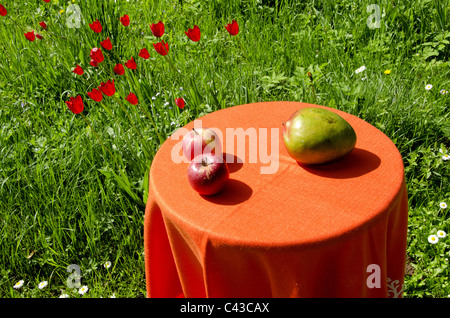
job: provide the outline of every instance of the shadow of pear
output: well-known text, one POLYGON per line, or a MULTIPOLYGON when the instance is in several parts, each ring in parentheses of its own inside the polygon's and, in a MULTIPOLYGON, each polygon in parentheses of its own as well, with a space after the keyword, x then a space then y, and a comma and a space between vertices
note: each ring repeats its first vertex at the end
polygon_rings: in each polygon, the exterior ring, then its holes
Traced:
POLYGON ((323 164, 313 165, 307 165, 299 163, 297 164, 309 172, 323 177, 344 179, 347 178, 356 178, 368 173, 378 168, 381 163, 381 159, 375 154, 369 151, 355 147, 350 153, 335 161, 323 164))

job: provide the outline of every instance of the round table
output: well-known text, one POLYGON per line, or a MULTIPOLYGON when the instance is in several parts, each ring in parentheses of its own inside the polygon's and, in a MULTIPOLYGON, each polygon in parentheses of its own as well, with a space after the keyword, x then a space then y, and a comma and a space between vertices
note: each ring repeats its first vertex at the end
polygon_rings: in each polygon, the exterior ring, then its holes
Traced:
POLYGON ((407 238, 408 204, 402 159, 396 147, 387 136, 370 124, 350 114, 326 107, 296 102, 261 102, 231 107, 208 114, 188 124, 165 141, 155 156, 150 169, 150 189, 145 213, 144 238, 147 297, 339 297, 401 297, 403 290, 407 238), (283 143, 282 124, 293 112, 304 107, 319 107, 329 109, 346 119, 356 131, 357 141, 354 151, 339 160, 328 164, 312 166, 300 165, 288 155, 283 143), (222 149, 230 170, 230 179, 223 191, 213 196, 203 196, 194 191, 188 183, 187 174, 188 162, 180 160, 182 135, 200 124, 221 133, 222 149))

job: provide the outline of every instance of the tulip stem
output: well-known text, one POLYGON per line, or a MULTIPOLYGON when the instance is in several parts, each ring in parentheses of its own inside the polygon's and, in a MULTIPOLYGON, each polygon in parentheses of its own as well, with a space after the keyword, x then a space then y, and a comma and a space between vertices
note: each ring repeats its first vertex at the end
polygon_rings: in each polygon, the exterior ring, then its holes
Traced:
MULTIPOLYGON (((58 39, 58 36, 53 32, 46 29, 44 30, 51 35, 54 39, 58 39)), ((64 37, 65 36, 59 36, 60 38, 68 41, 72 43, 72 44, 76 44, 72 41, 72 39, 64 37)))
MULTIPOLYGON (((164 141, 161 137, 157 129, 157 127, 152 117, 144 110, 142 106, 138 103, 138 106, 144 113, 149 119, 153 125, 156 133, 160 142, 162 143, 164 141)), ((129 83, 135 83, 135 75, 133 72, 131 73, 133 80, 130 80, 126 74, 125 75, 129 83)), ((145 78, 145 74, 143 74, 138 68, 137 71, 139 71, 145 78)))
POLYGON ((211 94, 215 102, 219 105, 221 105, 217 98, 215 94, 216 88, 216 82, 215 77, 216 77, 212 61, 210 56, 206 51, 204 47, 200 41, 199 43, 201 47, 208 59, 210 63, 211 70, 212 76, 212 80, 213 86, 211 94))
POLYGON ((210 63, 212 71, 214 69, 213 66, 212 61, 210 56, 206 51, 202 43, 199 40, 199 43, 203 51, 207 57, 210 63))
POLYGON ((80 113, 80 114, 84 120, 96 137, 103 148, 107 150, 119 168, 120 170, 120 166, 117 160, 113 154, 109 149, 109 148, 104 145, 98 135, 88 121, 83 114, 84 113, 80 113))
POLYGON ((147 155, 149 155, 149 151, 147 148, 144 137, 142 135, 139 131, 134 124, 134 123, 130 115, 126 109, 115 95, 113 95, 115 99, 121 107, 124 110, 130 121, 135 130, 141 138, 144 148, 145 152, 146 150, 147 155))
POLYGON ((118 126, 119 125, 120 127, 120 124, 117 119, 109 108, 102 102, 99 103, 111 114, 111 115, 114 119, 118 126))
MULTIPOLYGON (((150 58, 150 61, 155 69, 157 69, 157 73, 160 74, 164 73, 161 70, 161 65, 160 63, 156 63, 152 60, 150 58)), ((164 82, 164 85, 168 85, 166 76, 162 76, 161 80, 164 82)), ((145 69, 146 73, 150 73, 148 71, 148 67, 149 66, 145 65, 145 69)), ((147 77, 147 75, 144 75, 145 79, 146 77, 151 83, 151 81, 150 77, 147 77)), ((145 64, 147 64, 146 62, 145 64)))
POLYGON ((180 76, 182 75, 175 67, 170 59, 167 55, 164 56, 168 62, 170 67, 180 76))
POLYGON ((308 71, 307 74, 309 78, 310 78, 312 91, 315 102, 317 105, 317 100, 315 92, 313 80, 312 73, 308 71))
POLYGON ((188 83, 186 80, 186 77, 181 74, 181 72, 176 69, 171 60, 166 54, 164 57, 168 63, 169 65, 175 73, 179 76, 179 80, 181 84, 184 88, 185 87, 189 84, 188 83))
POLYGON ((316 104, 317 104, 317 100, 315 92, 314 85, 311 86, 314 99, 316 104))
MULTIPOLYGON (((180 76, 182 76, 181 72, 177 70, 170 59, 167 55, 168 54, 168 50, 166 49, 164 44, 162 44, 162 46, 164 50, 165 54, 163 55, 165 59, 166 59, 169 64, 170 67, 180 76)), ((164 43, 164 42, 165 41, 161 42, 164 43)))
MULTIPOLYGON (((168 49, 167 51, 165 47, 163 44, 163 48, 165 52, 165 55, 162 54, 168 63, 171 69, 179 76, 179 80, 183 86, 184 87, 186 87, 188 83, 185 76, 182 75, 181 72, 176 69, 171 60, 168 56, 168 49)), ((190 87, 194 89, 193 85, 189 85, 192 86, 190 87)), ((199 95, 198 91, 197 94, 198 95, 199 95)))
MULTIPOLYGON (((156 125, 152 117, 148 113, 148 112, 144 110, 142 106, 139 103, 138 105, 147 117, 148 118, 149 118, 154 127, 156 133, 160 142, 162 143, 164 140, 159 133, 156 125)), ((143 72, 138 69, 137 70, 146 78, 146 76, 143 72)), ((125 73, 125 75, 128 81, 134 83, 134 81, 131 81, 125 73)), ((147 65, 144 66, 145 70, 147 70, 147 65)), ((134 75, 133 72, 132 75, 134 75)))
POLYGON ((146 76, 140 69, 136 69, 142 76, 146 77, 146 76))
POLYGON ((7 17, 13 21, 13 22, 16 26, 18 25, 22 30, 22 32, 26 30, 26 27, 21 23, 15 20, 12 16, 8 14, 7 17))
POLYGON ((249 62, 249 58, 248 58, 246 50, 245 50, 239 37, 240 36, 236 36, 242 51, 247 61, 248 62, 249 62))
POLYGON ((118 168, 119 172, 125 180, 129 180, 128 179, 125 173, 119 164, 116 158, 113 154, 109 148, 104 145, 98 135, 85 117, 81 112, 80 114, 84 120, 90 128, 103 148, 106 149, 109 154, 110 154, 118 168))
POLYGON ((152 117, 142 108, 140 104, 138 104, 138 105, 147 117, 149 118, 153 125, 155 129, 155 131, 161 143, 163 142, 163 140, 160 135, 157 129, 157 127, 152 117))
POLYGON ((110 109, 102 102, 99 103, 102 105, 115 119, 115 117, 110 109))
POLYGON ((105 65, 103 65, 103 62, 99 62, 97 67, 99 67, 99 66, 106 72, 110 75, 112 75, 112 77, 115 77, 115 73, 109 68, 105 65))

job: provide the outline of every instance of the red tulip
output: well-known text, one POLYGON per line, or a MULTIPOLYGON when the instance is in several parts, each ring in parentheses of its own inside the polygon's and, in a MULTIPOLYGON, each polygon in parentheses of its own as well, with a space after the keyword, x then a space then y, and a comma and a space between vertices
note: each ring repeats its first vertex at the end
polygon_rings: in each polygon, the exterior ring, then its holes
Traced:
POLYGON ((95 62, 100 63, 104 60, 104 57, 100 48, 98 48, 95 47, 91 50, 90 54, 91 60, 92 58, 95 62))
POLYGON ((139 55, 141 57, 145 59, 147 59, 151 56, 150 55, 147 49, 145 48, 144 48, 140 50, 139 55))
POLYGON ((163 41, 162 42, 154 43, 153 45, 155 49, 159 54, 164 56, 167 55, 167 54, 169 50, 169 45, 163 41))
POLYGON ((75 114, 78 114, 82 112, 84 108, 83 101, 80 95, 77 95, 77 97, 70 97, 70 100, 65 102, 70 110, 75 114))
POLYGON ((99 88, 102 92, 104 94, 108 96, 111 96, 115 94, 115 89, 114 80, 108 80, 106 83, 102 82, 101 83, 99 87, 99 88))
POLYGON ((78 75, 83 75, 84 73, 84 71, 78 64, 72 72, 78 75))
POLYGON ((187 30, 189 31, 185 31, 185 33, 188 37, 188 38, 194 42, 196 42, 200 40, 201 32, 200 33, 200 28, 196 25, 194 25, 194 28, 190 29, 187 30))
POLYGON ((114 70, 115 73, 119 75, 123 75, 125 72, 125 70, 122 64, 119 63, 117 64, 116 65, 113 70, 114 70))
POLYGON ((87 92, 87 95, 92 99, 97 102, 99 102, 101 101, 103 97, 102 93, 99 89, 93 88, 91 92, 87 92))
POLYGON ((35 39, 35 36, 34 31, 29 31, 31 32, 24 33, 25 36, 27 40, 32 41, 36 40, 35 39))
POLYGON ((239 30, 239 28, 238 23, 234 20, 232 20, 232 23, 225 26, 226 30, 230 33, 229 34, 233 36, 238 34, 239 30))
POLYGON ((97 62, 93 59, 91 59, 90 64, 91 66, 96 67, 98 66, 98 62, 97 62))
POLYGON ((95 21, 89 24, 89 26, 94 32, 99 33, 102 31, 102 27, 98 19, 95 20, 95 21))
POLYGON ((126 67, 130 69, 136 69, 137 66, 135 62, 133 57, 129 60, 127 60, 127 62, 125 64, 126 67))
POLYGON ((124 26, 128 26, 130 22, 129 16, 127 14, 122 17, 120 17, 120 21, 124 26))
POLYGON ((101 46, 105 49, 107 50, 111 50, 112 48, 112 44, 110 40, 109 35, 104 41, 100 42, 101 46))
POLYGON ((152 32, 154 36, 159 37, 161 37, 164 33, 164 24, 160 21, 156 24, 151 24, 150 27, 152 32))
POLYGON ((51 1, 49 0, 43 0, 44 2, 49 3, 51 1))
POLYGON ((183 98, 176 98, 175 100, 175 104, 181 109, 183 109, 185 106, 185 102, 183 98))
POLYGON ((41 40, 43 37, 41 34, 36 33, 36 38, 37 38, 41 40))
POLYGON ((131 92, 130 93, 126 98, 126 100, 132 104, 132 105, 136 105, 138 104, 138 100, 135 94, 131 92))
POLYGON ((46 30, 47 28, 47 26, 45 22, 44 21, 40 21, 42 22, 39 22, 39 24, 42 28, 46 30))
POLYGON ((5 16, 7 15, 7 11, 5 7, 1 4, 0 5, 0 14, 1 16, 5 16))

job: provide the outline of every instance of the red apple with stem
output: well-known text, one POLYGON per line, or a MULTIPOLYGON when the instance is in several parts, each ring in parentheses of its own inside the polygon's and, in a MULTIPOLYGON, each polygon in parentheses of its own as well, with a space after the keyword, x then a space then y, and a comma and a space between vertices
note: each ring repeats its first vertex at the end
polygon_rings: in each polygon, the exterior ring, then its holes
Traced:
POLYGON ((221 154, 220 141, 218 136, 213 129, 200 127, 202 128, 194 128, 190 131, 183 137, 182 144, 183 153, 186 158, 190 161, 195 157, 204 153, 221 154))
POLYGON ((188 176, 188 180, 192 188, 201 195, 213 195, 219 193, 225 186, 229 178, 229 171, 228 166, 221 155, 217 155, 209 153, 205 153, 197 156, 192 160, 188 167, 187 176, 188 176))

